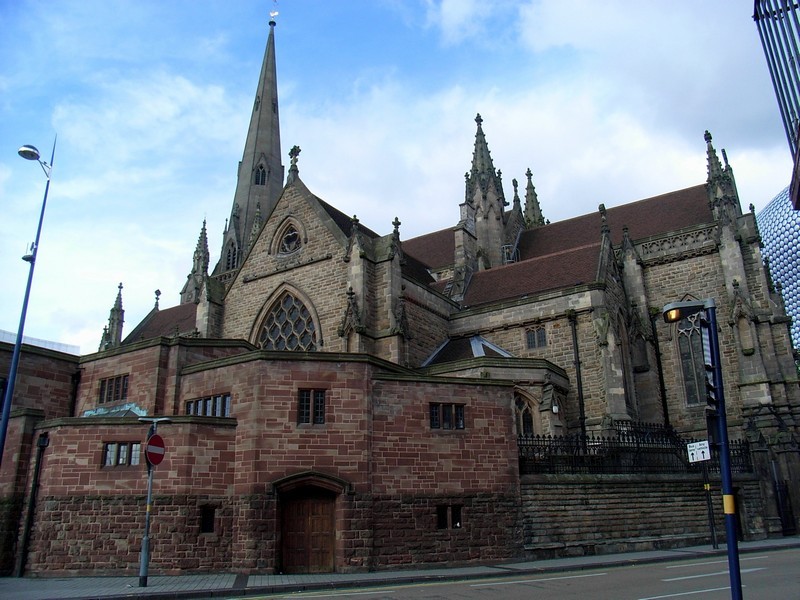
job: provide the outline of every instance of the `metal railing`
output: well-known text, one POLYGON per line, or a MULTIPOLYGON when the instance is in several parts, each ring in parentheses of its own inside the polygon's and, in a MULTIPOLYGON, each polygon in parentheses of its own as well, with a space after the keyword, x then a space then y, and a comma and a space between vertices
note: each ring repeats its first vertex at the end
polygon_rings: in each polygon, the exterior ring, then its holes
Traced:
MULTIPOLYGON (((521 435, 518 439, 520 474, 578 474, 693 473, 702 471, 703 463, 689 463, 686 444, 695 440, 682 439, 671 430, 649 430, 620 428, 615 435, 611 437, 571 435, 563 436, 521 435)), ((732 472, 747 473, 753 470, 748 441, 730 441, 731 466, 732 472)), ((719 453, 717 447, 711 446, 712 459, 705 463, 710 472, 719 472, 719 453)))

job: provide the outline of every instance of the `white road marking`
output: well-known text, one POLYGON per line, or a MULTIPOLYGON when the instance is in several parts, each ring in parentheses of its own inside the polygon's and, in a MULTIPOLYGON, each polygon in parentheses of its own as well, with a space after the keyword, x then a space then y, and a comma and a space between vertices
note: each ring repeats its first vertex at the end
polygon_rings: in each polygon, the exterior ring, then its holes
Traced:
POLYGON ((547 581, 565 580, 601 576, 608 575, 604 572, 602 573, 590 574, 558 577, 542 578, 508 581, 470 585, 470 587, 490 587, 502 585, 511 585, 547 581))

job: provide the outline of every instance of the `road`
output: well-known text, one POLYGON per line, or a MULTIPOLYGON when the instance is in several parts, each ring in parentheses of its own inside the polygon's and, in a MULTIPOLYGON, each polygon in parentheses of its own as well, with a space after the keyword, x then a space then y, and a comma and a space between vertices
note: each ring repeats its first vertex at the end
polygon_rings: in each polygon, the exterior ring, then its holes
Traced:
MULTIPOLYGON (((518 600, 547 599, 570 600, 723 600, 731 598, 726 556, 712 557, 590 570, 581 570, 503 578, 467 580, 448 582, 393 585, 365 588, 347 588, 301 593, 248 596, 248 600, 259 598, 270 600, 292 599, 415 600, 518 600)), ((800 549, 788 549, 755 554, 744 554, 739 558, 744 598, 755 600, 800 600, 800 549)))

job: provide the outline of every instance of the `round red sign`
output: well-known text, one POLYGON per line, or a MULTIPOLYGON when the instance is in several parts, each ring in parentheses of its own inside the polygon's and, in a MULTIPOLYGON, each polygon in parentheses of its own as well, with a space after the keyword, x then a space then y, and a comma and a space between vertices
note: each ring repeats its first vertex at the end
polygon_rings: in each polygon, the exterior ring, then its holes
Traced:
POLYGON ((152 465, 157 465, 162 462, 165 454, 165 446, 163 438, 160 435, 154 434, 146 441, 145 455, 148 462, 152 465))

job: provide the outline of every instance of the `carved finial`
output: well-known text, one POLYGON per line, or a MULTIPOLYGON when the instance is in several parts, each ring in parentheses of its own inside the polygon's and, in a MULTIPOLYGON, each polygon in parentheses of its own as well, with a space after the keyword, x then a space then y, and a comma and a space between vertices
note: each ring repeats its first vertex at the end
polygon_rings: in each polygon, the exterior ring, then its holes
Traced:
POLYGON ((392 223, 394 228, 394 231, 395 235, 399 234, 399 226, 402 224, 396 216, 392 223))
POLYGON ((755 208, 754 204, 750 203, 749 205, 749 209, 751 213, 755 213, 755 208))
POLYGON ((159 305, 159 300, 161 293, 161 291, 157 289, 156 291, 155 289, 155 308, 158 309, 159 305))
POLYGON ((709 131, 707 129, 704 134, 704 139, 706 142, 707 143, 711 143, 712 139, 712 137, 709 131))
POLYGON ((481 125, 483 120, 479 112, 476 116, 475 121, 480 128, 481 125))
POLYGON ((295 145, 290 149, 289 156, 290 157, 292 166, 296 166, 298 159, 301 150, 299 146, 295 145))
POLYGON ((530 180, 532 179, 532 172, 530 168, 528 168, 525 173, 527 179, 530 180))

